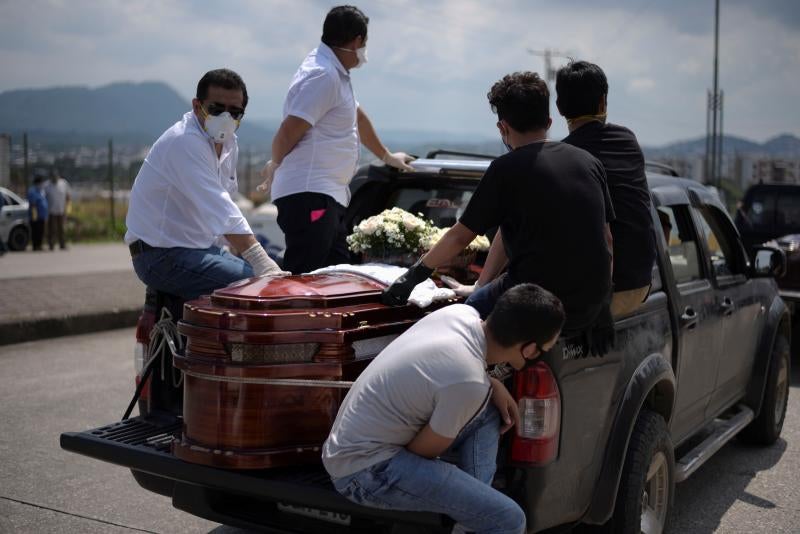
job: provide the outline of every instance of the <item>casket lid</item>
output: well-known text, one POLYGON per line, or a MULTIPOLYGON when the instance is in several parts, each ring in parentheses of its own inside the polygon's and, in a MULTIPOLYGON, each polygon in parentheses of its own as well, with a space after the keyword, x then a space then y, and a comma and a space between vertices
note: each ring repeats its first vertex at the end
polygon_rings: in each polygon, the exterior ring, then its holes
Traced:
POLYGON ((313 308, 329 308, 368 303, 378 303, 381 291, 387 286, 371 278, 353 273, 328 273, 326 274, 302 275, 274 278, 250 278, 217 290, 211 295, 211 303, 217 306, 232 309, 249 309, 253 310, 313 308))

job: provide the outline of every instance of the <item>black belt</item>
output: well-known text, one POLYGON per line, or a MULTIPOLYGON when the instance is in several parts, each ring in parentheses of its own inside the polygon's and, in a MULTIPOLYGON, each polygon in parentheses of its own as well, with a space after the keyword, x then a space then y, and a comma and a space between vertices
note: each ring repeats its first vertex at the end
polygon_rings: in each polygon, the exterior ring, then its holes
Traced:
POLYGON ((129 249, 132 257, 133 258, 140 254, 149 250, 156 249, 160 247, 154 247, 149 245, 141 240, 137 240, 129 245, 129 249))

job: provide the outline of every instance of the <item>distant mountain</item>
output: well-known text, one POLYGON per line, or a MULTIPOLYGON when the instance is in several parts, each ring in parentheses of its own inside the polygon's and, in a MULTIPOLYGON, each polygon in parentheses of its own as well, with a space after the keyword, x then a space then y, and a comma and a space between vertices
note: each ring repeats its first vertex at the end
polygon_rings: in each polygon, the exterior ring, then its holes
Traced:
MULTIPOLYGON (((723 153, 727 155, 738 153, 743 154, 777 156, 800 157, 800 139, 790 134, 782 134, 762 144, 731 135, 723 135, 723 153)), ((651 159, 662 158, 704 156, 706 149, 706 137, 700 137, 693 140, 675 142, 661 147, 642 147, 646 157, 651 159)))
MULTIPOLYGON (((119 143, 150 144, 166 129, 179 119, 192 106, 172 88, 162 82, 144 82, 140 83, 120 82, 93 89, 86 87, 62 87, 15 90, 0 93, 0 132, 8 132, 15 136, 25 132, 38 142, 52 144, 92 144, 103 143, 111 136, 119 143)), ((258 125, 244 121, 239 133, 243 143, 264 146, 271 140, 272 132, 258 125)))

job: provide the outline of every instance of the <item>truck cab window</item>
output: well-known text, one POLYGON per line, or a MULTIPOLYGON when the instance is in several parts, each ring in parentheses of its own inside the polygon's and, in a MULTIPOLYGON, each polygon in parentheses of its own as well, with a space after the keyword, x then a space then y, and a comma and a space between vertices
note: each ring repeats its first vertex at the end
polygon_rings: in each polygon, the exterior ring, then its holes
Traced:
POLYGON ((668 248, 670 260, 675 278, 678 284, 694 281, 702 278, 696 239, 690 215, 686 206, 664 206, 657 209, 669 217, 669 224, 662 223, 665 233, 669 230, 668 248))
POLYGON ((735 239, 731 237, 732 228, 726 220, 724 215, 716 208, 709 206, 705 206, 699 209, 691 208, 698 218, 698 228, 701 233, 709 252, 713 271, 716 277, 721 277, 744 273, 744 262, 738 250, 734 245, 735 239))

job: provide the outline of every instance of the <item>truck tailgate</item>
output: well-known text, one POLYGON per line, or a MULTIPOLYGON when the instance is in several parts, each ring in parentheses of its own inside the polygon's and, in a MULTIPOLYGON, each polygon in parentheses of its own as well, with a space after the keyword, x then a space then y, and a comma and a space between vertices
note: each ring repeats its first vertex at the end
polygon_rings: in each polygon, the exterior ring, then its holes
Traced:
POLYGON ((218 522, 246 527, 273 526, 272 532, 318 532, 323 524, 326 532, 379 531, 394 524, 415 525, 415 532, 449 532, 453 524, 449 518, 436 514, 378 510, 355 505, 338 494, 321 465, 252 471, 233 471, 184 462, 170 454, 172 437, 180 433, 181 419, 158 420, 135 417, 87 431, 63 433, 60 438, 61 447, 66 450, 174 481, 173 503, 176 507, 218 522))

